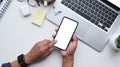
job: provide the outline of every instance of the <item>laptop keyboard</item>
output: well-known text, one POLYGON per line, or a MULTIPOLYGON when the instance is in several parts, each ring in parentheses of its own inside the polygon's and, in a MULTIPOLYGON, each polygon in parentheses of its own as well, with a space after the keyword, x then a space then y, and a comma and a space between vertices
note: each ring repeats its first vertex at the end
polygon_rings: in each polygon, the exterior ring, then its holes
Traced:
POLYGON ((72 10, 78 14, 82 16, 93 23, 94 24, 100 28, 107 32, 110 28, 113 23, 118 15, 119 14, 114 11, 110 9, 98 1, 96 0, 62 0, 62 2, 61 3, 72 10))

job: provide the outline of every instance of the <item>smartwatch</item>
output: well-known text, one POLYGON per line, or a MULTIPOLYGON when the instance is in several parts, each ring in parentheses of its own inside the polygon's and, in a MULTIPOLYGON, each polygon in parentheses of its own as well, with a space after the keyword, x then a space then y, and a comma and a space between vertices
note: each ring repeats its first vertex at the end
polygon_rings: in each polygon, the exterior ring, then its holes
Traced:
POLYGON ((28 65, 25 61, 24 55, 22 54, 18 56, 17 59, 19 64, 23 67, 27 67, 29 64, 28 65))

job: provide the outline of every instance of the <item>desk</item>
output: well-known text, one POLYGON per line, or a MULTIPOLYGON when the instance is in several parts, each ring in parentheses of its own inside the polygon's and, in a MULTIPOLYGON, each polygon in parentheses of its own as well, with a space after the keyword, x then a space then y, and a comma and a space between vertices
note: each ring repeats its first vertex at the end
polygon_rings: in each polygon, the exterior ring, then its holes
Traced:
MULTIPOLYGON (((44 25, 43 23, 42 27, 38 27, 32 24, 31 22, 34 11, 38 8, 48 10, 50 9, 50 7, 44 8, 43 6, 34 8, 32 7, 30 7, 31 12, 31 16, 24 18, 20 13, 19 8, 23 3, 16 1, 18 0, 13 0, 11 5, 8 9, 6 13, 0 22, 0 66, 3 63, 16 60, 16 57, 22 53, 27 53, 32 47, 35 43, 39 41, 47 38, 52 40, 51 34, 55 33, 54 30, 56 27, 56 26, 47 20, 45 20, 44 25)), ((102 52, 98 52, 93 49, 80 41, 78 42, 78 46, 75 54, 74 67, 120 67, 120 52, 116 52, 111 49, 107 43, 107 45, 102 52)), ((28 67, 62 67, 62 58, 59 52, 60 51, 54 51, 49 57, 44 60, 33 64, 28 67)), ((119 30, 120 28, 115 32, 120 32, 119 30)))

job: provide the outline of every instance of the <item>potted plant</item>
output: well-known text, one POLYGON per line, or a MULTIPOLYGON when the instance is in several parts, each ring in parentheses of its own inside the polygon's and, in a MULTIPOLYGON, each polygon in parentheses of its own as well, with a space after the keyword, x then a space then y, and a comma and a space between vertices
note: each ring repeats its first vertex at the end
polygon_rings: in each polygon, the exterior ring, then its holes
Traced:
POLYGON ((117 49, 118 48, 120 48, 120 34, 116 40, 117 49))
POLYGON ((120 51, 120 35, 116 34, 111 37, 109 43, 110 41, 110 46, 114 49, 118 51, 119 49, 120 51))

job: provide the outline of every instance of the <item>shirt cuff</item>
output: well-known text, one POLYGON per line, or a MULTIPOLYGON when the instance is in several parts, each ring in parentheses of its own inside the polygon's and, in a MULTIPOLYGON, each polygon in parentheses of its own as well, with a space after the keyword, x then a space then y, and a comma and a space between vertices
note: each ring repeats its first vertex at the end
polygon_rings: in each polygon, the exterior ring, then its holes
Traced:
POLYGON ((12 67, 10 63, 9 62, 7 63, 2 64, 2 66, 0 67, 12 67))

